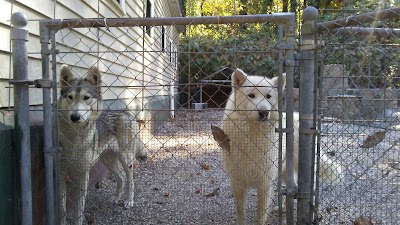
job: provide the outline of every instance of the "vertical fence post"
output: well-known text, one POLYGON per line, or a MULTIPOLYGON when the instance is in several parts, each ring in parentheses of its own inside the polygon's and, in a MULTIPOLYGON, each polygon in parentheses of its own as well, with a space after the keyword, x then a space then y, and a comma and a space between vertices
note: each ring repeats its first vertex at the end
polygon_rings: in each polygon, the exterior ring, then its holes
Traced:
POLYGON ((13 26, 11 35, 12 45, 13 75, 14 95, 15 121, 16 148, 21 154, 20 164, 21 184, 21 196, 22 212, 21 225, 32 225, 32 193, 31 170, 31 160, 30 137, 29 108, 29 86, 27 69, 28 65, 28 60, 26 44, 29 35, 28 31, 24 28, 27 24, 27 17, 21 13, 17 12, 11 16, 11 22, 13 26))
POLYGON ((49 65, 49 54, 51 54, 49 47, 50 33, 48 28, 42 23, 40 23, 40 40, 41 44, 42 64, 42 81, 43 81, 49 84, 42 86, 43 96, 43 121, 44 143, 43 149, 44 153, 45 165, 45 185, 46 189, 45 193, 46 197, 46 224, 50 225, 55 224, 55 210, 54 187, 54 156, 55 150, 53 146, 53 134, 52 115, 51 92, 49 65))
POLYGON ((294 60, 296 20, 295 13, 290 13, 290 17, 285 27, 286 47, 285 60, 286 84, 286 144, 286 169, 287 173, 286 194, 286 214, 287 224, 294 224, 294 204, 295 190, 294 165, 294 140, 294 118, 294 72, 295 62, 294 60))
POLYGON ((300 47, 300 86, 299 125, 299 153, 299 162, 298 169, 299 173, 298 186, 298 193, 297 197, 298 201, 297 212, 297 224, 300 225, 310 224, 310 209, 312 196, 311 195, 312 178, 314 173, 313 170, 313 153, 315 128, 313 128, 314 112, 314 89, 315 55, 315 41, 316 21, 318 17, 318 10, 313 7, 307 7, 303 13, 303 24, 301 28, 300 47))

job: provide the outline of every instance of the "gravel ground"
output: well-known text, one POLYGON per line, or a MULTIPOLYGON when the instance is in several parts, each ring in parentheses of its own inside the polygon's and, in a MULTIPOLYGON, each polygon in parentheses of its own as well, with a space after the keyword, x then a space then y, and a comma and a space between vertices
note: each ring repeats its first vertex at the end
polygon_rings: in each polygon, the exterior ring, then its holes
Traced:
MULTIPOLYGON (((211 134, 210 125, 219 125, 223 114, 222 110, 209 110, 200 112, 186 111, 177 112, 175 119, 168 120, 153 136, 146 132, 142 135, 143 140, 149 151, 149 158, 136 169, 135 185, 135 206, 129 210, 109 202, 108 198, 115 189, 115 183, 109 179, 105 179, 96 187, 90 189, 87 205, 87 214, 92 224, 108 224, 112 225, 129 224, 235 224, 234 201, 230 188, 229 180, 222 168, 222 162, 219 149, 211 134)), ((248 210, 249 220, 254 222, 255 206, 255 192, 251 191, 248 198, 248 210)))
MULTIPOLYGON (((135 169, 136 174, 135 185, 135 204, 133 208, 127 209, 107 201, 115 189, 115 182, 111 179, 106 179, 90 188, 86 209, 87 213, 88 224, 107 224, 111 225, 138 224, 235 224, 234 200, 231 191, 227 174, 223 171, 219 148, 212 137, 210 125, 218 125, 224 113, 220 110, 196 111, 178 111, 175 118, 165 122, 164 126, 154 134, 144 133, 142 137, 149 152, 149 158, 135 169)), ((392 130, 388 131, 384 140, 375 147, 368 149, 359 148, 366 136, 382 129, 342 123, 333 121, 323 122, 321 147, 327 152, 336 153, 332 159, 343 165, 345 177, 343 183, 337 186, 321 183, 319 188, 320 196, 319 213, 320 224, 352 224, 357 217, 362 216, 371 220, 375 224, 397 224, 400 219, 399 189, 400 181, 400 150, 398 146, 400 135, 398 130, 392 130)), ((248 195, 247 210, 249 224, 254 224, 256 195, 253 189, 248 195)))
MULTIPOLYGON (((370 148, 361 148, 360 146, 368 136, 376 132, 385 130, 375 125, 375 127, 350 124, 331 121, 323 124, 322 131, 322 141, 321 147, 327 151, 331 151, 335 152, 337 162, 341 163, 344 169, 345 178, 343 184, 336 186, 331 186, 321 183, 320 192, 320 211, 322 214, 321 224, 352 224, 355 219, 361 216, 370 219, 374 225, 380 224, 384 225, 393 224, 399 224, 400 218, 399 190, 400 186, 400 150, 398 144, 400 140, 400 132, 396 126, 387 131, 384 139, 374 147, 370 148)), ((387 125, 382 123, 380 127, 387 127, 387 125)))

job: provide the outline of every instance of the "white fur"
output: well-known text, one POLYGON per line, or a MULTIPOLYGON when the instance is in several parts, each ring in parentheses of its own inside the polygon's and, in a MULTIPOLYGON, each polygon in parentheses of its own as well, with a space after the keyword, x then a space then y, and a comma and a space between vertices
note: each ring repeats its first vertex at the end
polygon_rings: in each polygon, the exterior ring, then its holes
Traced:
MULTIPOLYGON (((242 225, 246 222, 245 207, 246 194, 249 188, 255 187, 257 191, 257 224, 265 224, 270 217, 271 211, 273 207, 273 199, 275 187, 273 183, 278 176, 278 148, 279 138, 275 130, 278 126, 278 115, 277 111, 278 101, 278 78, 269 79, 261 76, 249 76, 238 68, 232 75, 232 91, 225 108, 225 113, 221 127, 230 140, 230 151, 223 150, 223 156, 224 168, 230 177, 233 194, 236 204, 236 209, 238 224, 242 225)), ((331 181, 340 181, 341 171, 340 167, 326 157, 322 157, 321 168, 321 173, 326 175, 324 178, 331 181)), ((297 113, 294 117, 295 124, 294 125, 295 130, 294 135, 295 140, 294 147, 295 158, 294 173, 297 181, 298 155, 298 126, 299 118, 297 113)), ((283 166, 284 180, 286 180, 286 170, 283 166)), ((285 73, 283 76, 283 87, 285 84, 285 73)), ((283 151, 283 157, 285 157, 285 151, 283 151)), ((285 144, 285 138, 282 143, 285 144)))

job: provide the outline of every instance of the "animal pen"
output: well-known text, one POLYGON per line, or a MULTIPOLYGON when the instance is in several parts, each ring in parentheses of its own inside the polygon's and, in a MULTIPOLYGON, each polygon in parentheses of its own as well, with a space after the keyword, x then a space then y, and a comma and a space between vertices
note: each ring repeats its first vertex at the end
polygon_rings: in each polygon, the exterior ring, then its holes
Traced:
MULTIPOLYGON (((41 20, 40 25, 43 78, 31 82, 24 59, 29 56, 25 48, 24 24, 17 15, 12 21, 14 26, 13 35, 14 78, 11 82, 15 89, 16 97, 24 96, 19 91, 27 93, 29 84, 43 89, 43 98, 46 218, 42 218, 42 224, 59 224, 61 213, 59 183, 65 179, 59 172, 59 155, 62 149, 58 148, 57 121, 58 79, 60 64, 74 65, 73 73, 84 75, 91 66, 98 65, 104 75, 104 108, 132 111, 141 127, 140 135, 148 154, 148 160, 131 166, 135 173, 135 204, 129 210, 108 200, 116 186, 113 178, 98 166, 92 171, 84 214, 87 224, 236 224, 235 208, 228 177, 222 167, 221 150, 211 134, 211 125, 220 126, 223 115, 224 102, 230 90, 230 74, 215 72, 226 66, 243 69, 248 73, 272 77, 285 72, 287 77, 284 99, 279 105, 279 113, 286 112, 286 127, 277 126, 277 135, 287 135, 286 143, 274 143, 277 149, 287 152, 287 159, 274 163, 281 172, 283 163, 287 164, 289 178, 293 172, 293 111, 300 111, 300 146, 298 187, 291 183, 286 184, 280 178, 276 182, 276 211, 273 224, 351 224, 357 220, 368 220, 375 224, 397 224, 400 219, 399 191, 400 181, 399 147, 400 111, 398 103, 399 69, 400 63, 398 39, 400 31, 391 25, 399 19, 400 8, 392 8, 360 15, 350 15, 334 21, 318 23, 318 10, 310 7, 303 10, 301 32, 297 35, 295 13, 219 17, 149 18, 41 20), (314 165, 323 154, 342 166, 343 179, 338 185, 315 180, 319 171, 314 165), (206 50, 190 44, 190 32, 212 26, 225 35, 235 37, 228 43, 216 39, 206 50), (174 48, 164 41, 167 29, 177 29, 188 36, 188 48, 174 48), (132 45, 123 40, 135 32, 141 34, 142 45, 132 45), (145 40, 150 31, 154 39, 153 45, 161 45, 160 51, 149 50, 145 40), (152 63, 163 57, 167 58, 161 67, 152 63), (253 42, 265 42, 261 49, 253 47, 253 42), (254 40, 254 32, 266 39, 254 40), (161 107, 149 108, 155 100, 161 107), (99 61, 92 61, 93 54, 101 57, 99 61), (225 50, 220 52, 215 46, 223 46, 225 50), (89 39, 97 41, 96 45, 90 45, 89 39), (167 97, 167 101, 159 100, 160 96, 167 97), (203 82, 206 76, 211 82, 203 82)), ((28 159, 22 158, 22 211, 24 221, 30 221, 32 208, 28 159)), ((27 125, 26 100, 16 99, 17 124, 22 128, 27 125)), ((255 224, 256 197, 253 189, 247 196, 247 220, 255 224)), ((21 146, 22 157, 29 156, 29 140, 23 139, 21 146)), ((19 137, 26 138, 30 129, 18 129, 19 137)))

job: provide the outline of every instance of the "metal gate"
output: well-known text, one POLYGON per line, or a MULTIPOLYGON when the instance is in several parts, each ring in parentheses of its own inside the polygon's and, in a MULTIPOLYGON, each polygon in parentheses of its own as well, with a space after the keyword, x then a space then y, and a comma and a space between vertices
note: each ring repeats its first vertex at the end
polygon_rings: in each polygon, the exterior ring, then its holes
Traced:
MULTIPOLYGON (((278 136, 286 135, 287 143, 274 143, 276 151, 286 145, 289 178, 293 176, 293 128, 293 96, 295 20, 294 13, 282 14, 195 18, 149 18, 56 20, 44 20, 40 22, 43 66, 43 81, 50 81, 44 85, 45 143, 49 195, 54 182, 55 186, 55 196, 48 195, 48 221, 85 222, 95 224, 198 224, 234 224, 236 220, 234 203, 228 177, 223 170, 219 149, 211 134, 211 125, 220 126, 231 85, 230 74, 237 68, 242 68, 246 73, 272 77, 287 72, 286 97, 287 127, 280 122, 276 130, 278 136), (80 77, 90 76, 92 66, 97 66, 102 78, 102 89, 103 108, 132 113, 133 119, 124 123, 137 123, 141 130, 134 135, 139 138, 148 154, 145 162, 135 161, 128 166, 135 171, 135 197, 130 209, 109 200, 116 188, 117 173, 110 176, 96 160, 87 160, 86 169, 69 168, 82 176, 91 168, 88 190, 80 190, 87 185, 80 186, 72 192, 78 192, 81 196, 70 197, 78 194, 66 192, 57 184, 67 182, 71 186, 76 185, 71 175, 59 171, 59 157, 51 158, 57 149, 62 153, 69 149, 57 148, 62 131, 66 127, 56 125, 62 118, 57 109, 57 99, 61 98, 59 88, 63 83, 70 91, 72 87, 68 80, 59 78, 61 64, 68 64, 73 75, 80 77), (190 35, 197 29, 207 29, 219 33, 205 45, 196 35, 190 35), (188 38, 182 38, 179 46, 174 31, 185 32, 188 38), (68 204, 75 204, 78 215, 69 215, 68 204), (52 171, 56 171, 56 180, 52 181, 52 171), (223 40, 231 35, 228 43, 223 40), (63 209, 65 205, 67 201, 66 214, 63 209)), ((286 184, 286 217, 282 209, 282 182, 280 178, 274 182, 276 197, 275 204, 279 209, 274 221, 281 225, 287 216, 290 225, 294 223, 294 183, 286 184)), ((248 198, 247 220, 255 223, 256 205, 255 192, 251 191, 248 198)), ((277 169, 282 170, 282 159, 273 163, 277 169)), ((74 131, 85 140, 90 133, 74 131)), ((285 110, 283 102, 279 101, 278 112, 285 110)), ((81 146, 78 141, 71 146, 81 146)))

